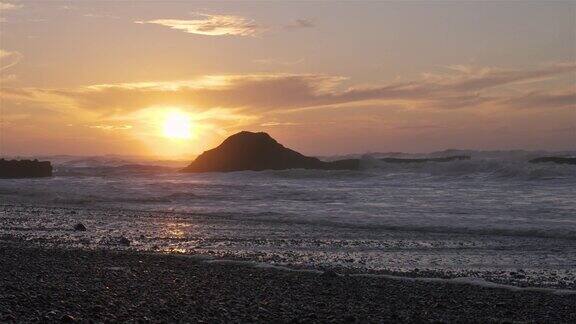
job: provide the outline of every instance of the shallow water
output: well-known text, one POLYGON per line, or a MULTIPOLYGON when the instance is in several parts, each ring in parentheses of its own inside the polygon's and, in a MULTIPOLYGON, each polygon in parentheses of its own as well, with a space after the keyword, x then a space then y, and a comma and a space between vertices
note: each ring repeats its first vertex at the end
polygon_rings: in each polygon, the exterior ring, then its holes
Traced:
POLYGON ((48 244, 94 248, 119 248, 118 238, 124 236, 132 240, 131 249, 224 256, 306 268, 336 267, 344 271, 361 272, 433 272, 445 276, 477 276, 495 281, 511 280, 520 285, 576 287, 576 167, 568 165, 528 164, 525 158, 503 153, 499 156, 478 156, 468 161, 403 165, 378 162, 374 157, 363 158, 361 171, 326 171, 308 170, 191 174, 180 174, 174 165, 149 166, 150 162, 95 159, 68 159, 56 162, 55 178, 44 179, 0 180, 0 236, 48 244), (75 232, 70 229, 79 221, 88 227, 88 232, 75 232))

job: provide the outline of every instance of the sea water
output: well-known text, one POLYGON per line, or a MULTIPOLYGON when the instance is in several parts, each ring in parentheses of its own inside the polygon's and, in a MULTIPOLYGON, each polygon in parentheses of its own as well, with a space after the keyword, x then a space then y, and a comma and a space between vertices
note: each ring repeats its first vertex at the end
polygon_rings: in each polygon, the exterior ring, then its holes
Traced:
POLYGON ((261 262, 289 267, 318 269, 333 268, 343 272, 368 273, 406 273, 431 276, 474 276, 495 281, 511 281, 518 285, 576 287, 576 165, 532 164, 527 162, 534 152, 469 152, 472 160, 400 164, 380 162, 377 158, 385 156, 415 157, 410 155, 371 154, 363 157, 359 171, 286 170, 279 171, 185 174, 177 172, 184 164, 107 157, 91 158, 53 157, 55 173, 53 178, 0 180, 0 240, 23 240, 37 244, 87 248, 130 249, 168 253, 181 253, 261 262), (72 226, 81 222, 89 229, 85 232, 75 232, 72 226), (118 244, 120 236, 131 240, 129 248, 118 244))

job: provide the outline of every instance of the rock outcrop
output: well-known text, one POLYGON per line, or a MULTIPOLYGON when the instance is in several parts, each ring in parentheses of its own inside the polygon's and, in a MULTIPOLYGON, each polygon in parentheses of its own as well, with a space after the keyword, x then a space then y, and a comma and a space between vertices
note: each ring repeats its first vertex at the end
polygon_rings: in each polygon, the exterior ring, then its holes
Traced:
POLYGON ((203 153, 194 160, 189 166, 182 170, 182 172, 225 172, 249 170, 254 171, 269 170, 302 169, 345 170, 355 170, 359 169, 360 161, 356 159, 342 160, 330 162, 325 162, 313 157, 308 157, 285 147, 279 143, 266 133, 262 132, 258 133, 243 131, 229 137, 217 147, 203 153))
POLYGON ((459 156, 453 156, 438 158, 431 158, 413 159, 391 158, 384 158, 380 159, 381 161, 389 163, 413 163, 436 162, 448 162, 458 160, 469 160, 470 158, 469 156, 461 155, 459 156))
POLYGON ((0 159, 0 178, 31 178, 48 177, 52 176, 52 168, 51 163, 47 161, 29 160, 10 160, 0 159))
POLYGON ((569 164, 576 165, 576 157, 556 157, 553 156, 549 157, 542 157, 533 159, 528 162, 533 163, 543 163, 550 162, 560 164, 569 164))

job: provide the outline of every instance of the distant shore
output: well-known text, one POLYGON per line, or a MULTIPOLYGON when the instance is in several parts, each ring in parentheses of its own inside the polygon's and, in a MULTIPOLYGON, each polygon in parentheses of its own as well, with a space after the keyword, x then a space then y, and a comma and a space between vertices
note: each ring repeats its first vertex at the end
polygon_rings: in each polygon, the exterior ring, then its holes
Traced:
POLYGON ((576 322, 576 294, 560 295, 547 292, 523 291, 438 282, 410 281, 368 277, 339 276, 332 273, 296 272, 252 267, 237 263, 207 263, 193 257, 117 251, 91 251, 72 249, 42 248, 24 243, 0 241, 0 322, 57 321, 128 321, 245 322, 441 322, 507 322, 511 321, 560 322, 576 322))

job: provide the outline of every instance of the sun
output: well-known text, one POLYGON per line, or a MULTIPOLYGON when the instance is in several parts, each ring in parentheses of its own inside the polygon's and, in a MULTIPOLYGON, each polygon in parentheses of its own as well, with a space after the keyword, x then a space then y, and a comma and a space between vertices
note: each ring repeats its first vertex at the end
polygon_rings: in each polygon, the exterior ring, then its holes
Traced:
POLYGON ((163 124, 163 135, 168 138, 173 139, 190 139, 192 136, 192 121, 189 115, 180 111, 171 111, 166 114, 163 124))

